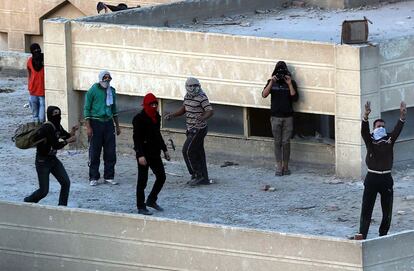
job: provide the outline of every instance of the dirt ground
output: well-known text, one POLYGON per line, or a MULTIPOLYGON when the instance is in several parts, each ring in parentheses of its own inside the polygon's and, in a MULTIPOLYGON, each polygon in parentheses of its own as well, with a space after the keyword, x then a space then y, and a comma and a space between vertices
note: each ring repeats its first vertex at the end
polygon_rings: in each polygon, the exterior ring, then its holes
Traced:
MULTIPOLYGON (((166 162, 167 181, 159 196, 159 204, 165 208, 165 212, 155 212, 154 216, 176 219, 261 229, 282 232, 332 236, 343 238, 357 232, 363 186, 361 180, 342 179, 336 178, 330 170, 303 166, 294 166, 290 176, 276 177, 272 168, 250 168, 242 166, 221 167, 215 164, 209 164, 210 178, 216 180, 216 184, 192 188, 186 185, 188 178, 183 160, 166 162), (260 190, 265 184, 275 188, 273 192, 260 190)), ((28 99, 25 78, 0 77, 0 108, 1 112, 0 125, 0 201, 20 201, 37 188, 37 177, 34 165, 35 149, 21 150, 16 148, 10 139, 18 124, 30 121, 30 110, 24 107, 28 99)), ((71 179, 71 189, 69 201, 69 208, 82 208, 127 213, 137 213, 135 205, 135 192, 137 169, 134 157, 127 154, 118 153, 118 161, 116 167, 116 178, 121 184, 114 186, 104 184, 94 187, 89 186, 88 179, 87 153, 84 149, 59 151, 58 156, 65 166, 71 179)), ((394 171, 395 189, 394 214, 391 229, 391 233, 412 229, 414 220, 414 168, 409 164, 404 168, 398 168, 394 171)), ((49 195, 39 204, 56 205, 60 186, 52 176, 49 195)), ((369 237, 376 237, 381 216, 378 198, 369 237)), ((152 187, 154 178, 151 174, 148 187, 152 187)))

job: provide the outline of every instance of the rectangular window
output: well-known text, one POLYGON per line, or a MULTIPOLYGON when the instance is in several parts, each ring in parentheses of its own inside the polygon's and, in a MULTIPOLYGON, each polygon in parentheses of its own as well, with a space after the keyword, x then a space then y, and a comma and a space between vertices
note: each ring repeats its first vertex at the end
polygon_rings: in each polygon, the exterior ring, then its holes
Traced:
POLYGON ((0 50, 7 51, 8 49, 8 33, 2 32, 0 32, 0 50))
MULTIPOLYGON (((208 131, 213 133, 217 133, 231 135, 237 135, 244 136, 243 115, 243 108, 241 107, 212 104, 214 114, 208 121, 208 131)), ((163 121, 163 128, 169 128, 186 130, 185 121, 185 116, 178 118, 176 118, 170 121, 163 121)), ((163 114, 174 112, 179 109, 182 105, 184 101, 168 100, 163 100, 163 114)))
MULTIPOLYGON (((142 105, 143 97, 117 94, 116 96, 117 102, 118 117, 119 123, 125 125, 132 126, 132 121, 135 115, 141 111, 142 109, 142 105)), ((81 109, 83 113, 83 109, 85 100, 86 92, 81 92, 81 109)))
MULTIPOLYGON (((381 117, 385 122, 386 129, 388 133, 392 132, 396 124, 400 117, 400 110, 398 109, 396 110, 389 111, 383 112, 381 113, 381 117)), ((409 117, 406 120, 404 127, 399 137, 399 139, 413 139, 414 137, 414 119, 409 117)), ((410 108, 407 108, 407 115, 409 116, 413 116, 414 114, 414 107, 410 108)), ((373 118, 371 121, 370 119, 370 128, 372 131, 372 127, 374 120, 373 118)))
MULTIPOLYGON (((303 113, 294 113, 294 137, 309 140, 313 140, 322 141, 324 138, 331 142, 335 137, 334 116, 317 114, 303 113)), ((271 116, 270 109, 266 109, 248 108, 249 136, 264 137, 273 137, 272 133, 272 129, 270 121, 271 116)))

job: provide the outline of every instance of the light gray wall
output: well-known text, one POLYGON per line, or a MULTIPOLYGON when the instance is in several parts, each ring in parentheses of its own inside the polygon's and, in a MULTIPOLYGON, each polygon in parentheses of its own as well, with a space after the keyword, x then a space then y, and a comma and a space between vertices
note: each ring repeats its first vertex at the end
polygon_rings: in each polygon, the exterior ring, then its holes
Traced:
POLYGON ((362 271, 362 246, 360 242, 313 236, 295 235, 181 221, 135 215, 43 206, 35 204, 0 202, 0 270, 31 271, 79 270, 86 271, 98 270, 102 271, 111 270, 123 271, 128 270, 183 270, 258 271, 362 271))

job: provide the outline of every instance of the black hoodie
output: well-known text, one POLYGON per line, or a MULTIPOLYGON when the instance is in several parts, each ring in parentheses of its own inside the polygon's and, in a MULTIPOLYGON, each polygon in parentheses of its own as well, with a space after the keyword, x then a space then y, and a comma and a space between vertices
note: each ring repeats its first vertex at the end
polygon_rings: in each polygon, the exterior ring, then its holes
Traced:
POLYGON ((47 123, 49 122, 44 123, 38 131, 35 137, 36 141, 41 139, 46 138, 46 141, 40 142, 42 143, 37 144, 37 155, 43 156, 52 155, 56 155, 56 150, 61 149, 66 145, 65 141, 59 141, 59 139, 66 140, 72 136, 66 131, 63 128, 60 124, 61 116, 59 107, 54 106, 49 106, 47 109, 47 115, 48 121, 53 124, 47 123), (59 115, 53 115, 54 111, 59 109, 59 115))

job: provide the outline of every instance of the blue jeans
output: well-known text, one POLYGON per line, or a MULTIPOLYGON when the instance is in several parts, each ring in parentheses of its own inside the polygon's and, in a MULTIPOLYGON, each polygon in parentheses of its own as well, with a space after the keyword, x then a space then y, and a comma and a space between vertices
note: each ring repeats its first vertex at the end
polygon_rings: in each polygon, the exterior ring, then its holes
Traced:
POLYGON ((36 96, 30 95, 29 103, 32 110, 33 121, 36 122, 45 122, 45 97, 43 96, 36 96))
POLYGON ((114 179, 115 170, 114 169, 116 162, 116 145, 115 130, 113 120, 104 121, 94 120, 90 119, 90 123, 92 130, 92 136, 90 140, 89 151, 89 176, 90 180, 98 180, 100 177, 99 169, 101 152, 103 147, 104 173, 104 179, 114 179))

